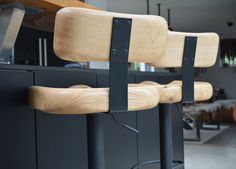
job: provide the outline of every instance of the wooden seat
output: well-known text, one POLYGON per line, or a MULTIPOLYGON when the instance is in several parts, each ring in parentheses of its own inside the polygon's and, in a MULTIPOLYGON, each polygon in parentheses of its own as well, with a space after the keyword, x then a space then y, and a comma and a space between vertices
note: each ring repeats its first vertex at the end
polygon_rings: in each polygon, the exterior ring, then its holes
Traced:
MULTIPOLYGON (((147 84, 155 86, 157 86, 159 91, 159 103, 177 103, 182 101, 182 81, 173 81, 170 83, 163 85, 159 84, 155 82, 149 81, 145 81, 141 83, 143 84, 147 84)), ((194 101, 203 101, 208 100, 212 97, 213 91, 212 85, 210 83, 206 82, 194 82, 194 101)))
MULTIPOLYGON (((128 59, 129 62, 141 62, 150 63, 160 58, 164 53, 167 40, 167 23, 163 18, 156 16, 123 14, 119 13, 108 12, 81 8, 68 7, 60 10, 56 16, 54 36, 54 50, 57 56, 65 60, 80 62, 95 61, 109 61, 111 44, 113 19, 117 17, 122 18, 127 18, 132 19, 132 26, 130 40, 128 59)), ((86 114, 104 112, 109 112, 109 88, 91 88, 85 85, 70 88, 52 88, 36 86, 31 87, 29 91, 29 100, 31 107, 32 107, 45 112, 57 114, 86 114)), ((128 111, 135 111, 149 109, 154 107, 158 104, 159 98, 158 87, 142 84, 133 84, 128 86, 128 111)))
MULTIPOLYGON (((92 88, 82 85, 75 86, 68 88, 54 88, 35 86, 31 87, 29 94, 30 105, 35 108, 42 111, 54 114, 87 114, 103 112, 109 112, 109 88, 92 88)), ((157 86, 141 84, 130 84, 128 90, 128 110, 133 111, 149 109, 154 107, 158 104, 159 98, 158 88, 157 86)))

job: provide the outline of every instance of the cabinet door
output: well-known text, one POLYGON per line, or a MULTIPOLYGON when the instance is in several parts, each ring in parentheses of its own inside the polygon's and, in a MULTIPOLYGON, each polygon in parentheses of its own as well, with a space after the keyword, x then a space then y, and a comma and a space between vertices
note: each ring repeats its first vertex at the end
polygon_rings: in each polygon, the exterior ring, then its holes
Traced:
POLYGON ((34 110, 29 108, 27 101, 28 101, 27 95, 28 87, 33 85, 33 73, 29 72, 13 71, 0 71, 0 76, 1 80, 0 85, 0 169, 20 169, 18 168, 26 169, 36 169, 36 157, 35 134, 35 114, 34 110))
MULTIPOLYGON (((137 135, 129 130, 126 129, 115 123, 111 117, 112 116, 108 114, 104 116, 104 126, 105 148, 105 164, 107 169, 126 169, 130 168, 135 164, 137 163, 137 135)), ((115 114, 115 117, 119 120, 135 128, 137 127, 136 122, 136 112, 125 112, 123 113, 115 114)), ((107 87, 108 85, 108 75, 101 74, 97 76, 97 86, 100 87, 107 87)), ((134 82, 134 76, 129 76, 129 82, 134 82)))
MULTIPOLYGON (((38 169, 87 169, 87 145, 86 122, 86 115, 53 115, 38 111, 37 112, 37 135, 38 169)), ((35 84, 40 86, 55 87, 60 87, 64 88, 79 84, 85 84, 94 87, 96 84, 96 75, 94 74, 83 72, 84 73, 72 72, 35 72, 35 84)))
MULTIPOLYGON (((141 162, 160 159, 160 147, 159 116, 159 112, 158 108, 154 108, 154 109, 143 111, 138 112, 138 119, 137 117, 138 128, 140 132, 138 139, 139 147, 138 145, 139 157, 139 162, 141 162)), ((183 151, 183 135, 182 120, 182 116, 181 112, 177 111, 177 110, 174 104, 173 109, 173 135, 173 156, 174 160, 179 160, 183 161, 184 152, 183 151)), ((171 75, 172 76, 144 75, 137 75, 136 78, 136 82, 138 83, 146 80, 153 81, 158 82, 156 83, 164 84, 168 83, 173 80, 179 79, 179 76, 171 75)), ((156 169, 161 168, 159 164, 155 165, 148 165, 141 168, 148 169, 156 169)))
POLYGON ((41 36, 41 31, 36 30, 34 29, 23 27, 22 26, 17 37, 14 49, 15 60, 15 64, 32 65, 39 65, 39 50, 43 50, 41 49, 40 48, 40 42, 42 46, 42 44, 39 39, 41 36))

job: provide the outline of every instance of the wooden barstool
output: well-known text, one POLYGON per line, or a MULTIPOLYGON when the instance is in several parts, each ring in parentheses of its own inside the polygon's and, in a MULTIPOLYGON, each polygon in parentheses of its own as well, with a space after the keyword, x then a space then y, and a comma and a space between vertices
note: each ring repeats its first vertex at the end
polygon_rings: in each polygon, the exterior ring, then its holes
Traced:
POLYGON ((133 15, 78 8, 69 7, 61 10, 57 13, 56 17, 54 37, 54 50, 57 56, 65 60, 78 62, 101 61, 110 61, 109 80, 109 88, 91 88, 85 84, 81 84, 66 88, 54 88, 38 86, 32 86, 29 91, 29 103, 34 108, 48 113, 57 114, 91 114, 87 115, 88 135, 88 162, 89 169, 105 169, 104 158, 103 126, 101 112, 106 112, 111 113, 143 110, 155 107, 159 101, 159 87, 155 85, 143 84, 133 84, 127 85, 127 80, 128 62, 139 62, 152 63, 161 58, 165 50, 168 32, 166 21, 162 18, 157 16, 133 15))
POLYGON ((159 90, 159 94, 160 100, 159 99, 160 121, 160 147, 161 161, 160 159, 162 169, 174 169, 174 163, 182 163, 173 159, 172 136, 173 131, 172 124, 172 105, 175 103, 179 103, 190 104, 195 102, 193 101, 203 101, 207 100, 211 98, 213 93, 212 85, 207 82, 194 82, 194 67, 206 68, 214 65, 217 57, 219 38, 217 34, 213 33, 190 33, 172 32, 168 32, 168 38, 166 50, 163 56, 158 60, 152 63, 153 66, 160 68, 182 68, 182 80, 177 80, 172 82, 168 84, 162 85, 155 82, 149 81, 142 82, 142 84, 148 84, 158 86, 159 90))

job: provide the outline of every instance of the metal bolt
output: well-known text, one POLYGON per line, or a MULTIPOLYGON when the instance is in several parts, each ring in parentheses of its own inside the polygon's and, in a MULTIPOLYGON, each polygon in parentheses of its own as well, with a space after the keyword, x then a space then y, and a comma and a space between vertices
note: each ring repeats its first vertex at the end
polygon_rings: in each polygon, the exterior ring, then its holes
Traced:
POLYGON ((115 54, 116 54, 116 49, 112 49, 112 53, 115 54))
POLYGON ((119 24, 119 20, 114 20, 114 22, 117 26, 119 24))
POLYGON ((126 48, 124 51, 125 55, 128 55, 128 50, 126 48))

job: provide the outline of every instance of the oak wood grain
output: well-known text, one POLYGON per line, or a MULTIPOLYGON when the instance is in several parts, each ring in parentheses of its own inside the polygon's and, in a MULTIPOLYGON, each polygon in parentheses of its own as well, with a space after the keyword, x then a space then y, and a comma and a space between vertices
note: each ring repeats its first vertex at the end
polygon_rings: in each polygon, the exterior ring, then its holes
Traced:
MULTIPOLYGON (((85 85, 77 85, 69 88, 52 88, 46 87, 34 86, 29 89, 29 103, 31 107, 48 113, 57 114, 85 114, 105 112, 109 112, 109 88, 91 88, 85 85)), ((128 88, 128 111, 135 111, 149 109, 155 107, 158 103, 159 99, 159 95, 157 86, 141 84, 130 84, 128 88)))
POLYGON ((168 34, 168 39, 166 49, 164 55, 157 60, 150 65, 152 65, 156 67, 182 67, 183 54, 184 50, 184 45, 185 37, 188 36, 194 36, 198 38, 197 41, 197 46, 196 51, 195 62, 194 66, 197 67, 209 67, 214 65, 216 61, 218 51, 219 41, 219 36, 215 33, 193 33, 179 32, 175 32, 169 31, 168 34))
POLYGON ((54 35, 54 50, 57 56, 65 60, 86 62, 89 61, 108 61, 110 52, 111 41, 112 25, 113 17, 132 18, 132 26, 129 53, 129 62, 143 62, 150 63, 156 61, 163 55, 167 40, 167 24, 165 19, 159 16, 126 14, 102 11, 80 8, 74 8, 70 7, 61 9, 57 14, 56 18, 54 35))
POLYGON ((92 6, 78 0, 0 0, 0 4, 5 3, 17 2, 27 6, 43 10, 41 13, 28 15, 25 16, 23 24, 30 27, 47 31, 53 31, 54 29, 54 24, 55 20, 56 12, 62 8, 67 7, 73 7, 90 8, 94 9, 96 8, 92 6))
MULTIPOLYGON (((159 96, 160 98, 159 103, 177 103, 182 101, 182 81, 181 81, 175 80, 177 81, 172 81, 171 83, 164 85, 162 85, 152 81, 145 81, 140 84, 152 85, 157 86, 159 91, 159 96)), ((212 97, 213 93, 213 88, 211 84, 207 82, 194 82, 194 100, 197 101, 203 101, 208 100, 212 97)))

